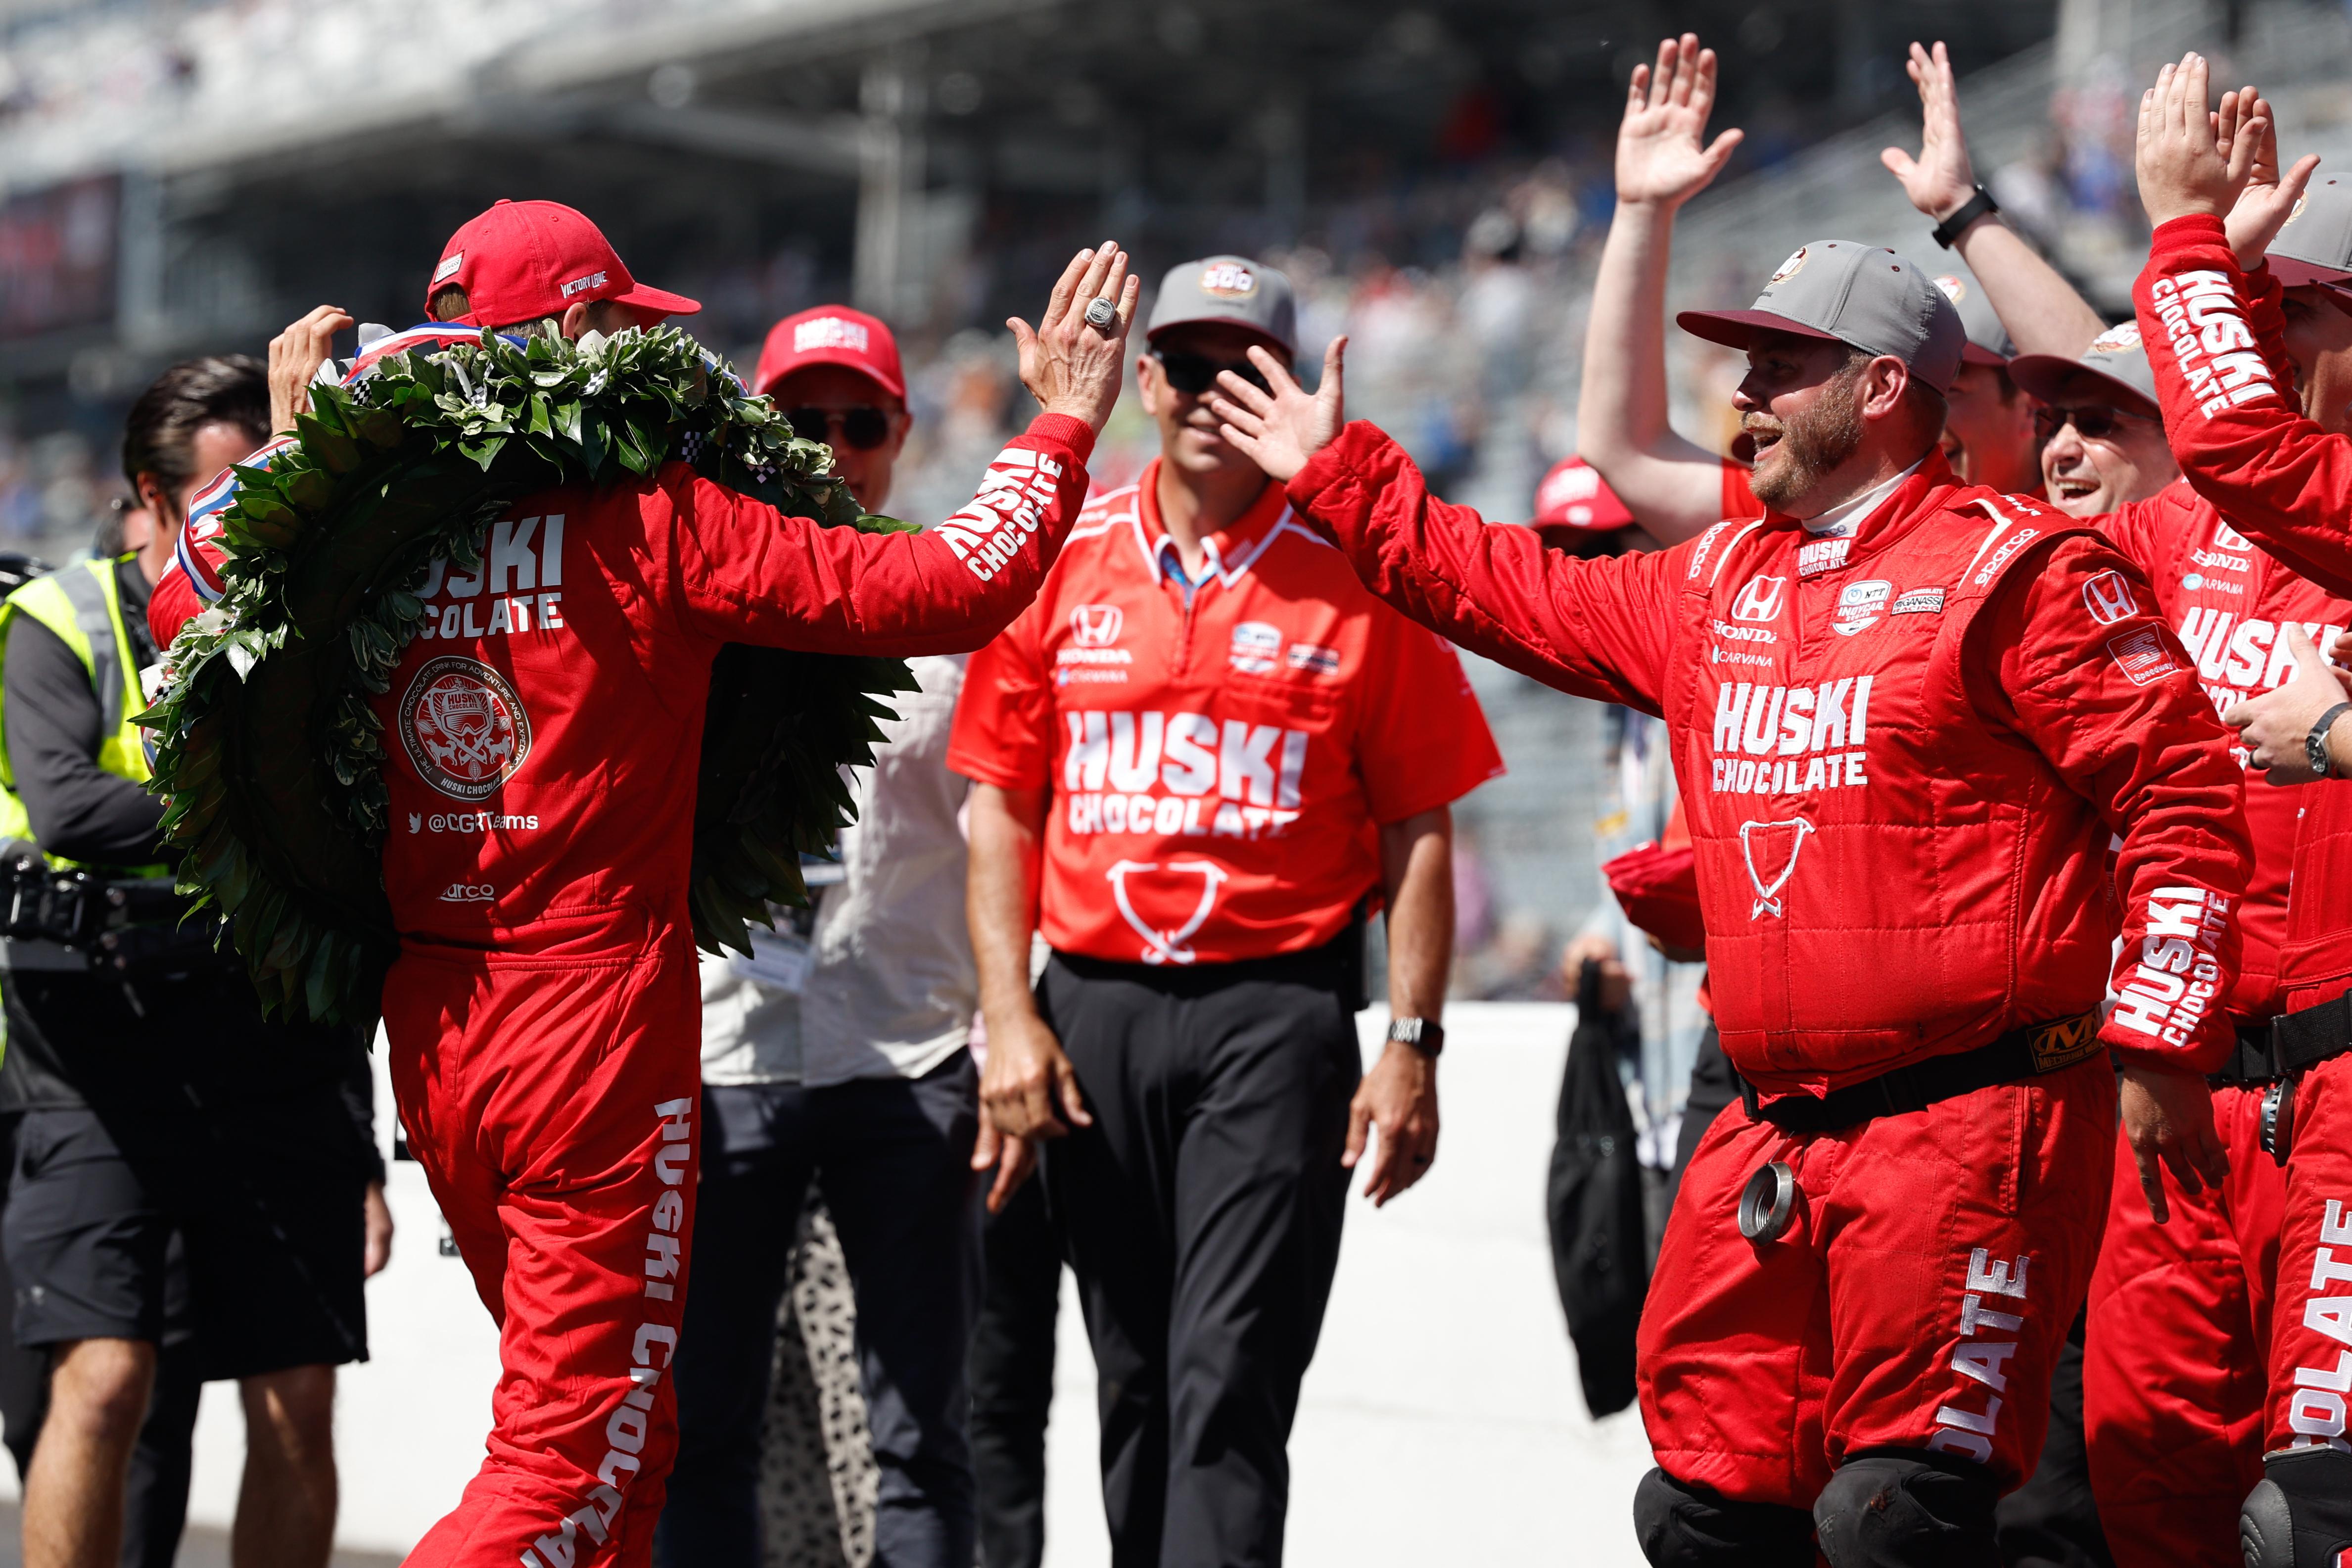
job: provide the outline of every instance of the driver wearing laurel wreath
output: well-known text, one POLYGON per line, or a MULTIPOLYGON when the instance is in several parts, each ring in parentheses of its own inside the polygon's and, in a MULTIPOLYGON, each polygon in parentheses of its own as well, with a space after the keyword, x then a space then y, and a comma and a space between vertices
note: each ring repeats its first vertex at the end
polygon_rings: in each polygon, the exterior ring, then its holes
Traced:
MULTIPOLYGON (((1937 447, 1966 335, 1954 307, 1918 267, 1883 247, 1822 239, 1787 258, 1748 310, 1684 312, 1682 328, 1748 354, 1735 404, 1759 451, 1752 489, 1770 510, 1658 552, 1580 562, 1432 496, 1412 458, 1372 425, 1342 423, 1341 342, 1311 396, 1270 356, 1252 353, 1268 389, 1221 377, 1223 433, 1278 480, 1381 598, 1461 645, 1552 686, 1664 718, 1689 817, 1718 1026, 1747 1107, 1716 1118, 1692 1157, 1664 1237, 1638 1338, 1636 1382, 1657 1466, 1636 1490, 1636 1531, 1652 1563, 1755 1565, 1995 1561, 1994 1503, 2030 1472, 2042 1446, 2053 1361, 2086 1290, 2106 1210, 2117 1109, 2155 1205, 2159 1160, 2192 1193, 2227 1172, 2204 1078, 2235 1045, 2225 1009, 2251 850, 2229 742, 2142 574, 2103 539, 2038 501, 1959 482, 1937 447)), ((1668 57, 1658 92, 1692 90, 1668 57)))
MULTIPOLYGON (((458 1502, 406 1562, 553 1568, 647 1564, 677 1439, 671 1368, 685 1300, 699 1137, 698 995, 689 884, 706 692, 723 644, 894 658, 979 648, 1034 597, 1087 493, 1086 458, 1117 397, 1137 291, 1125 254, 1108 243, 1069 261, 1035 330, 1014 321, 1022 376, 1044 411, 992 464, 975 500, 937 531, 871 532, 789 514, 672 459, 598 485, 570 481, 523 498, 488 524, 478 562, 436 561, 424 573, 413 641, 387 658, 371 714, 381 729, 388 814, 381 875, 400 943, 381 996, 400 1118, 485 1303, 499 1321, 502 1366, 487 1460, 458 1502)), ((499 359, 478 332, 560 335, 622 376, 661 342, 627 331, 698 307, 635 282, 595 226, 569 207, 500 202, 452 237, 429 287, 436 323, 365 345, 345 379, 412 376, 425 351, 465 385, 499 359)), ((236 495, 295 445, 333 458, 329 420, 295 420, 343 314, 322 308, 272 342, 272 382, 282 439, 194 505, 177 566, 157 589, 152 616, 158 641, 170 642, 208 601, 253 607, 255 574, 224 542, 257 536, 236 495)), ((179 714, 224 632, 223 613, 196 621, 158 711, 179 714)), ((315 1011, 341 950, 320 946, 308 1001, 315 1011)), ((738 396, 726 403, 738 429, 772 413, 738 396)), ((802 442, 789 451, 821 465, 824 449, 802 442)), ((162 743, 184 748, 201 716, 162 743)), ((378 629, 352 622, 355 647, 378 629)))

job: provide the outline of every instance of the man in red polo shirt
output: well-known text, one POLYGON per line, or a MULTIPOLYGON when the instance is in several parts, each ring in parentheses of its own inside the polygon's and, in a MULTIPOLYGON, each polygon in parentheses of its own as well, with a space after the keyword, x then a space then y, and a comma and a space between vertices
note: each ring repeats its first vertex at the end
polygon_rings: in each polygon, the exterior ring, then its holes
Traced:
POLYGON ((1242 257, 1216 257, 1175 267, 1160 288, 1137 372, 1143 405, 1161 426, 1162 453, 1135 485, 1094 498, 1036 604, 971 661, 949 763, 975 780, 970 912, 989 1040, 981 1165, 1004 1142, 1010 1181, 1045 1139, 1045 1182, 1076 1274, 1103 1388, 1104 1499, 1118 1562, 1228 1568, 1279 1562, 1287 1492, 1286 1437, 1336 1266, 1347 1176, 1379 1128, 1366 1194, 1384 1203, 1426 1173, 1437 1138, 1434 1068, 1452 935, 1449 804, 1501 770, 1498 753, 1452 651, 1365 594, 1341 557, 1291 518, 1281 488, 1222 439, 1199 395, 1255 347, 1289 361, 1296 318, 1287 279, 1242 257), (1365 910, 1388 909, 1391 1043, 1361 1085, 1356 1030, 1365 910), (1027 959, 1034 928, 1055 950, 1033 1000, 1027 959))

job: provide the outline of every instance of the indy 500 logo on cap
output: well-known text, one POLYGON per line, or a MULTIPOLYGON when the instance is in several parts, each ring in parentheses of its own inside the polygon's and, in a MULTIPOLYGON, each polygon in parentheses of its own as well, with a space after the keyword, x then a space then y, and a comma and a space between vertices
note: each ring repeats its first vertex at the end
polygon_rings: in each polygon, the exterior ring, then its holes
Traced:
POLYGON ((864 325, 832 316, 824 316, 796 323, 793 334, 793 353, 800 353, 824 349, 845 348, 861 354, 869 351, 869 331, 864 325))
POLYGON ((1956 308, 1961 304, 1968 292, 1966 282, 1956 275, 1937 275, 1933 280, 1935 285, 1956 308))
POLYGON ((465 801, 478 801, 497 791, 526 760, 531 745, 530 721, 514 689, 498 671, 478 660, 448 655, 427 662, 411 681, 398 709, 401 735, 408 758, 426 783, 440 793, 465 801))
POLYGON ((1221 261, 1207 266, 1200 276, 1199 286, 1203 293, 1222 298, 1244 298, 1255 292, 1257 280, 1250 268, 1237 262, 1221 261))
POLYGON ((1808 259, 1810 247, 1802 247, 1788 258, 1773 273, 1767 286, 1769 288, 1785 280, 1799 271, 1808 259))

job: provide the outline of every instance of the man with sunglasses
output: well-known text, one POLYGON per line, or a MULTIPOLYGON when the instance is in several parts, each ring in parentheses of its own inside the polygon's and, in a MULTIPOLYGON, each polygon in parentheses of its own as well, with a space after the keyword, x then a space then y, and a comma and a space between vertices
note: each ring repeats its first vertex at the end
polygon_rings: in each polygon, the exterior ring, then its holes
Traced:
MULTIPOLYGON (((818 1183, 839 1235, 855 1296, 860 1371, 878 1481, 876 1559, 895 1568, 971 1568, 975 1493, 967 1433, 966 1349, 978 1307, 979 1195, 969 1165, 977 1126, 977 1073, 966 1043, 978 996, 962 905, 967 854, 959 818, 969 787, 944 762, 966 656, 942 653, 908 660, 919 689, 892 696, 874 767, 856 773, 856 821, 842 834, 835 865, 811 868, 812 909, 777 910, 777 931, 752 930, 753 953, 701 959, 704 1166, 694 1233, 695 1278, 678 1351, 679 1455, 657 1540, 656 1560, 683 1568, 756 1568, 761 1557, 758 1479, 778 1315, 803 1203, 818 1183)), ((883 321, 829 304, 782 319, 769 332, 752 380, 801 433, 833 447, 835 468, 864 510, 883 512, 910 424, 898 347, 883 321)))
POLYGON ((1450 803, 1501 770, 1493 741, 1452 650, 1365 594, 1341 558, 1292 518, 1280 486, 1223 438, 1200 394, 1254 351, 1286 364, 1296 346, 1289 281, 1248 258, 1218 255, 1172 268, 1159 290, 1136 378, 1162 448, 1137 483, 1093 498, 1038 602, 971 662, 949 763, 974 779, 971 918, 989 1040, 980 1166, 1004 1152, 995 1201, 1019 1181, 1042 1139, 1046 1194, 1076 1275, 1101 1380, 1104 1496, 1115 1561, 1170 1568, 1271 1568, 1281 1557, 1288 1485, 1287 1436, 1336 1268, 1349 1166, 1368 1165, 1367 1195, 1384 1204, 1426 1174, 1437 1146, 1435 1075, 1452 933, 1450 803), (1356 1034, 1368 909, 1388 910, 1391 1043, 1367 1075, 1356 1034), (1039 928, 1054 951, 1033 996, 1028 953, 1039 928))

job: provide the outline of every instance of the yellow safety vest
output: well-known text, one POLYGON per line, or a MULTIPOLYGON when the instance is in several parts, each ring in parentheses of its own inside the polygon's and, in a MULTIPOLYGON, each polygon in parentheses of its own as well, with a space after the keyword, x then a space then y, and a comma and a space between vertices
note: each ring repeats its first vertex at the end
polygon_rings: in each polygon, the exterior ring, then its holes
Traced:
MULTIPOLYGON (((25 584, 0 603, 0 670, 4 670, 7 634, 16 615, 29 616, 59 637, 83 663, 101 708, 101 742, 95 760, 105 772, 138 784, 152 777, 143 730, 134 721, 146 708, 138 660, 123 616, 116 568, 127 557, 79 563, 25 584)), ((15 772, 6 743, 5 689, 0 687, 0 837, 32 840, 29 818, 15 788, 15 772)), ((130 875, 164 875, 168 867, 116 868, 130 875)), ((78 864, 52 854, 50 863, 62 867, 78 864)))

